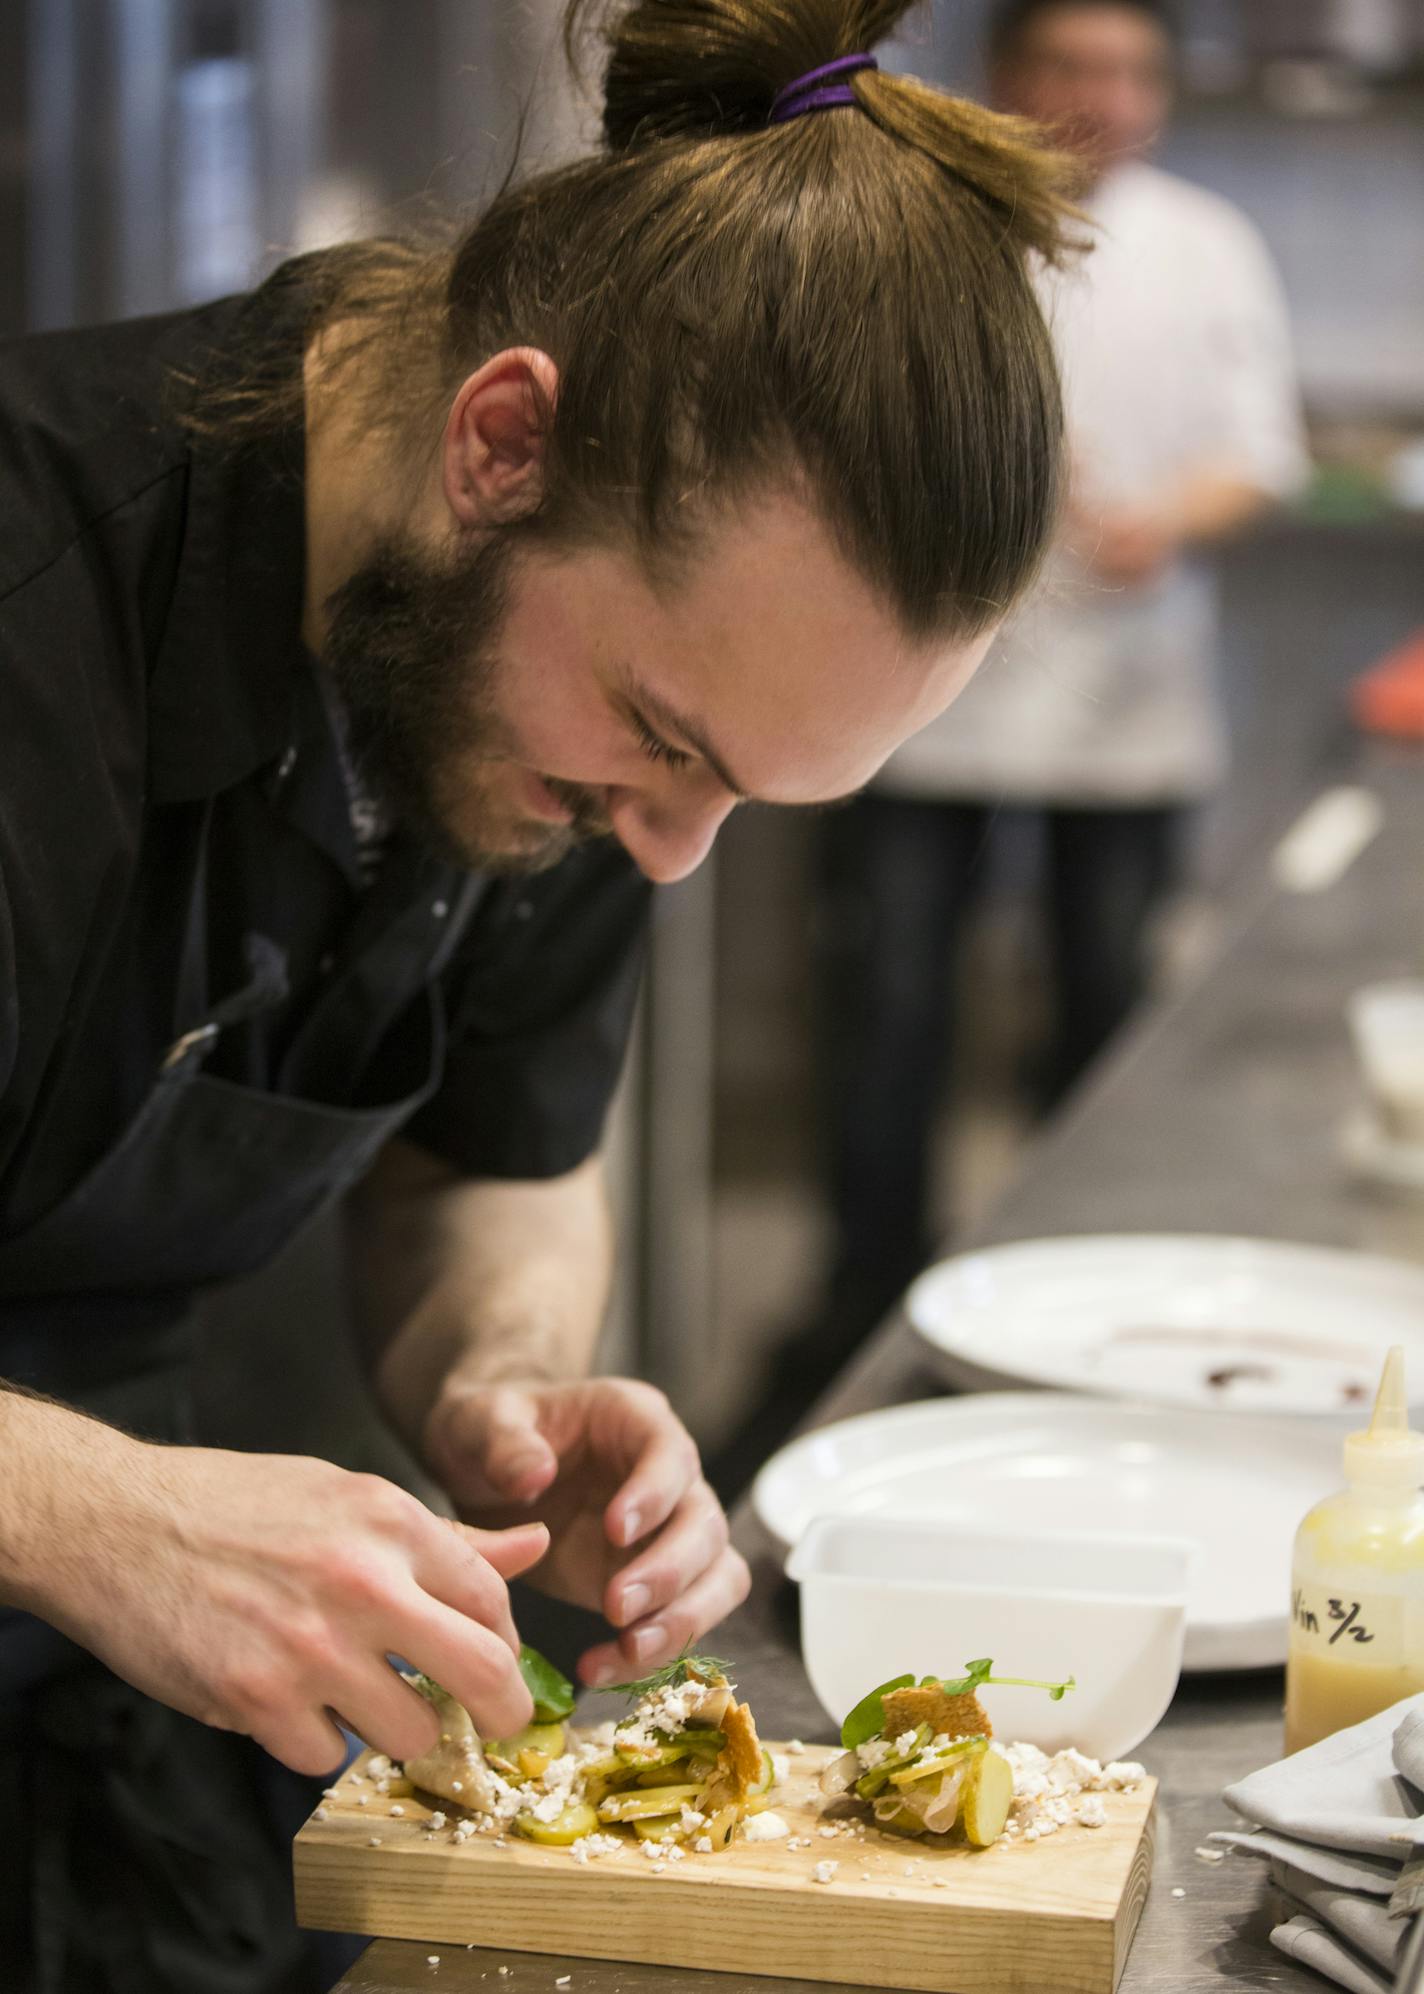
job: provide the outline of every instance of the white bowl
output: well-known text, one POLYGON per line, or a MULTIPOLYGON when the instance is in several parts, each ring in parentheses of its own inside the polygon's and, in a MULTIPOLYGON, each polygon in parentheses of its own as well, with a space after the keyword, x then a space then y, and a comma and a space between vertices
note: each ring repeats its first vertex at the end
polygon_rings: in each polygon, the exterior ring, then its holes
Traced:
POLYGON ((954 1678, 972 1658, 992 1656, 997 1673, 1051 1680, 1075 1677, 1077 1686, 1056 1702, 1040 1689, 990 1686, 982 1697, 998 1737, 1033 1744, 1050 1753, 1072 1745, 1103 1761, 1124 1757, 1150 1733, 1170 1705, 1181 1668, 1188 1589, 1196 1546, 1176 1538, 1112 1535, 967 1533, 888 1519, 821 1516, 811 1524, 788 1560, 788 1575, 800 1585, 803 1656, 813 1690, 837 1726, 864 1695, 881 1683, 907 1673, 954 1678))

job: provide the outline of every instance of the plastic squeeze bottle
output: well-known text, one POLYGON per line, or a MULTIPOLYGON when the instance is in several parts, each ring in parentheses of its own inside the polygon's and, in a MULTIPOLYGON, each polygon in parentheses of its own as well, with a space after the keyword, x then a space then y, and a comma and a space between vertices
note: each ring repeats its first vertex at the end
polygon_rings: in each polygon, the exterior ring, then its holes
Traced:
POLYGON ((1286 1677, 1285 1751, 1290 1754, 1424 1689, 1424 1436, 1409 1429, 1402 1346, 1388 1353, 1369 1429, 1349 1435, 1344 1442, 1345 1487, 1308 1511, 1295 1537, 1291 1585, 1291 1616, 1286 1677))

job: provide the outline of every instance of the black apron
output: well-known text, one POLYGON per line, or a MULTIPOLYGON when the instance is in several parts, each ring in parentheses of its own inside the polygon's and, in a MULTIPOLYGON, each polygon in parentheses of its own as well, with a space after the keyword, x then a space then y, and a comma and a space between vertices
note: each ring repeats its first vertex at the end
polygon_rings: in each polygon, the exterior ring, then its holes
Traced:
MULTIPOLYGON (((396 1097, 349 1107, 236 1085, 203 1071, 221 1033, 283 999, 284 959, 268 940, 249 936, 245 986, 214 1001, 207 990, 207 852, 211 810, 202 818, 181 957, 174 1042, 129 1128, 60 1205, 0 1247, 0 1373, 157 1440, 197 1443, 189 1385, 192 1290, 255 1272, 361 1176, 382 1146, 435 1090, 443 1066, 445 1025, 439 975, 473 916, 484 883, 441 867, 433 898, 440 931, 432 937, 428 899, 386 928, 385 949, 426 967, 422 991, 381 1037, 381 1071, 401 1076, 396 1097)), ((143 1696, 39 1620, 0 1608, 0 1960, 7 1994, 323 1994, 351 1949, 324 1948, 296 1930, 291 1911, 290 1838, 315 1803, 321 1781, 299 1779, 245 1738, 209 1728, 143 1696)), ((338 986, 297 1033, 333 1039, 338 986)))

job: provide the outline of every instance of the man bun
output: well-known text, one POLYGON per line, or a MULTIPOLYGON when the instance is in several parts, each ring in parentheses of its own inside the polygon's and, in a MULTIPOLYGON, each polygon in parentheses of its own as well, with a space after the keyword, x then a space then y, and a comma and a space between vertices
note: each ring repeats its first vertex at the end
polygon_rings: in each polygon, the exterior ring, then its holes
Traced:
MULTIPOLYGON (((872 52, 912 10, 916 0, 630 0, 568 0, 564 28, 567 53, 577 73, 586 73, 593 50, 603 52, 603 143, 616 154, 658 144, 766 132, 777 93, 810 71, 843 56, 872 52)), ((1054 262, 1079 245, 1066 228, 1079 170, 1044 148, 1032 127, 911 79, 868 69, 848 79, 861 110, 886 134, 927 154, 997 212, 1010 239, 1054 262)), ((772 129, 775 142, 798 143, 808 122, 823 123, 821 113, 772 129)))

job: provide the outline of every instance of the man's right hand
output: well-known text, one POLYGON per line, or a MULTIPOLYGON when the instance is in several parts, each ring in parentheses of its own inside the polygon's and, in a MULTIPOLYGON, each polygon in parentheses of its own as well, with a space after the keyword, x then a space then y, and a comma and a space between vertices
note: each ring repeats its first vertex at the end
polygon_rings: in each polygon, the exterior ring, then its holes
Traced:
POLYGON ((334 1771, 346 1753, 334 1717, 394 1759, 417 1756, 436 1743, 439 1722, 430 1704, 402 1681, 385 1657, 394 1653, 432 1676, 467 1708, 482 1734, 506 1737, 530 1720, 533 1703, 520 1675, 506 1582, 539 1561, 548 1542, 541 1524, 490 1533, 451 1523, 390 1482, 311 1458, 147 1445, 59 1407, 1 1396, 6 1439, 20 1442, 0 1471, 4 1496, 12 1494, 10 1469, 26 1475, 25 1555, 10 1596, 68 1634, 141 1691, 210 1725, 246 1733, 298 1773, 334 1771))

